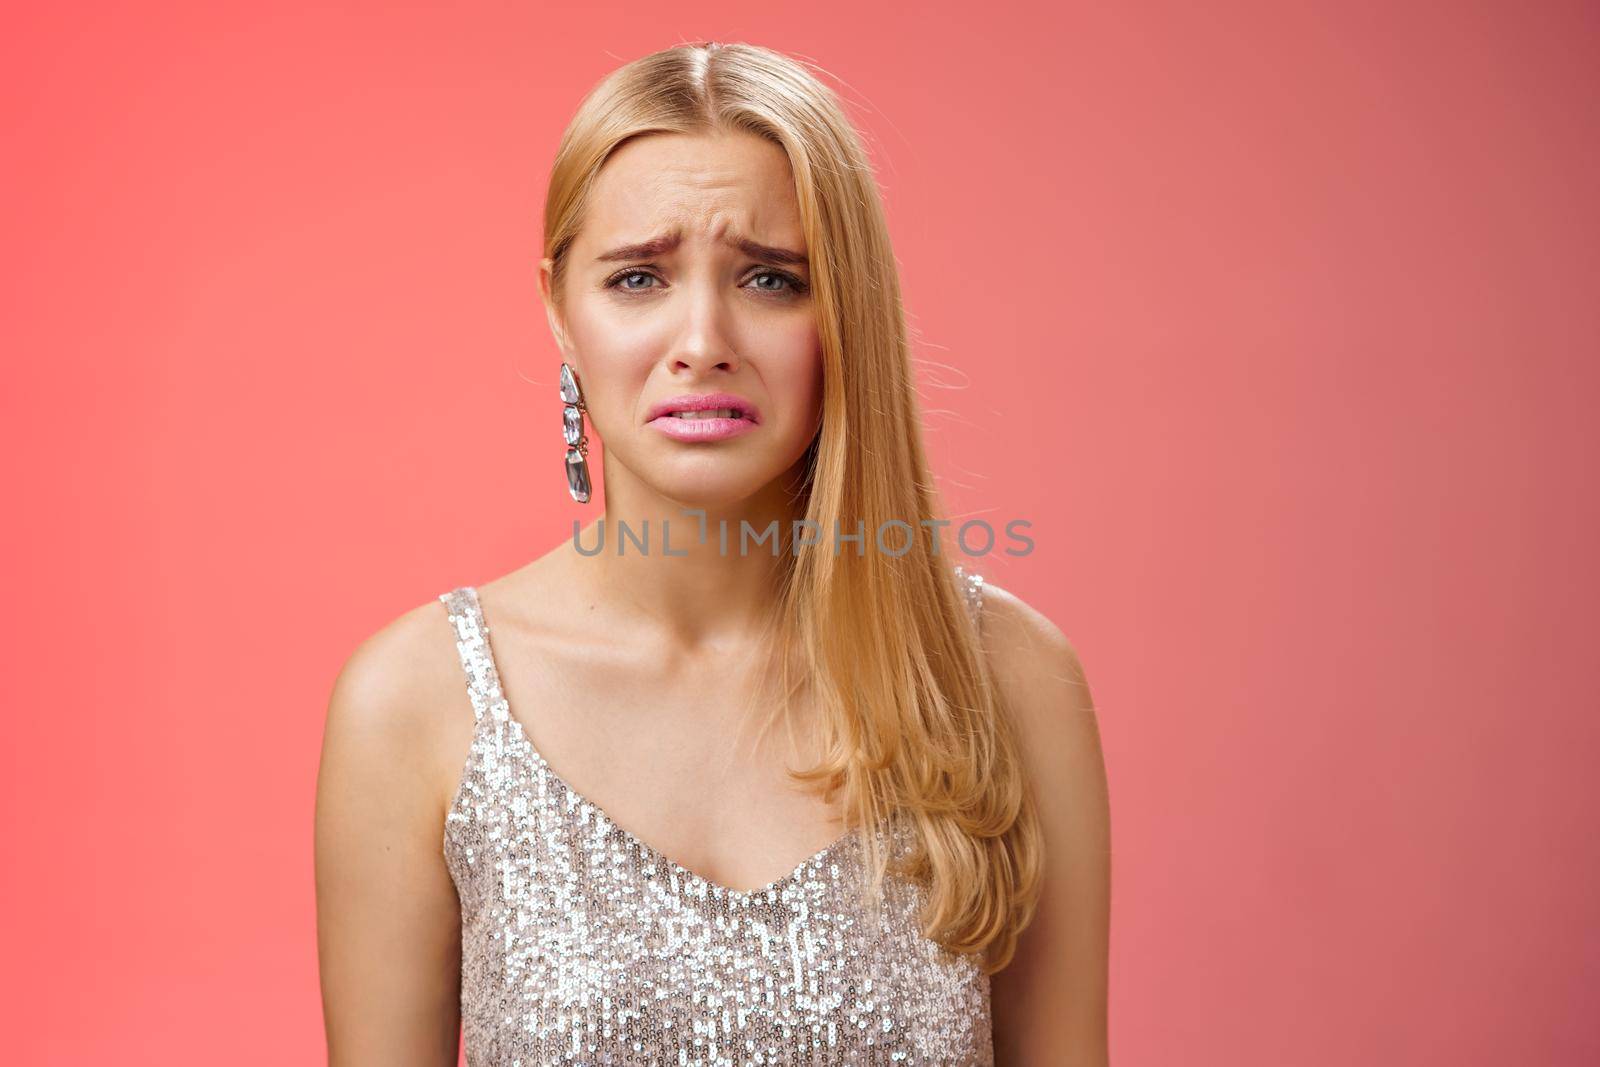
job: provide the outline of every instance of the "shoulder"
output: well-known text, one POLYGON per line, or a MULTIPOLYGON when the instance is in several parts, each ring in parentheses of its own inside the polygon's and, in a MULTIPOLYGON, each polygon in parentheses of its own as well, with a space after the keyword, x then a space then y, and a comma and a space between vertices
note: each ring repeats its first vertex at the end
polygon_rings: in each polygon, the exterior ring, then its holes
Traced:
POLYGON ((1085 667, 1075 646, 1052 620, 1018 596, 1001 587, 984 582, 982 639, 985 655, 1001 699, 1014 718, 1022 744, 1024 760, 1046 813, 1089 810, 1104 805, 1105 772, 1097 714, 1085 667))
POLYGON ((1012 961, 993 977, 995 1048, 1007 1061, 1032 1062, 1070 1047, 1078 1052, 1074 1062, 1105 1063, 1110 911, 1111 850, 1109 792, 1094 702, 1078 652, 1056 624, 1019 597, 990 584, 984 603, 984 647, 1004 704, 1013 713, 1020 735, 1020 755, 1036 799, 1043 845, 1042 886, 1036 912, 1020 938, 1012 961), (1059 1003, 1049 1000, 1063 989, 1074 992, 1059 1003))
POLYGON ((1092 711, 1084 668, 1077 649, 1053 621, 1011 591, 984 579, 982 606, 982 632, 985 652, 1001 691, 1031 706, 1044 701, 1059 705, 1063 701, 1078 711, 1092 711))
POLYGON ((430 697, 440 692, 452 666, 459 673, 453 634, 445 604, 436 597, 405 611, 362 639, 345 660, 335 680, 330 700, 330 720, 336 716, 340 725, 376 737, 414 732, 434 717, 426 710, 430 697))
POLYGON ((372 785, 414 787, 421 796, 442 806, 448 801, 447 786, 450 764, 443 754, 459 747, 464 756, 473 717, 446 605, 436 597, 408 609, 362 639, 345 660, 334 681, 328 702, 324 733, 324 762, 353 782, 365 781, 372 785))
POLYGON ((443 764, 446 749, 464 765, 475 720, 446 693, 444 669, 455 646, 443 603, 434 600, 406 611, 367 636, 350 652, 331 688, 316 788, 314 850, 318 958, 330 1049, 363 1049, 338 1053, 329 1062, 415 1062, 419 1046, 455 1049, 453 999, 460 954, 460 903, 445 849, 448 805, 443 764))

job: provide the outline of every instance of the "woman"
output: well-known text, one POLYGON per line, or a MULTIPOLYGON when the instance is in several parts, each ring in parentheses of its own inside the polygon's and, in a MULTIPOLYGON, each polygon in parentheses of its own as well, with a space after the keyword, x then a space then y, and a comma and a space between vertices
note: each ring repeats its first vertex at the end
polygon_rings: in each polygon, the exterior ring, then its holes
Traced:
MULTIPOLYGON (((834 97, 803 65, 757 46, 674 47, 616 70, 584 102, 560 145, 546 205, 541 291, 562 360, 563 476, 575 500, 590 497, 588 430, 605 442, 603 516, 564 544, 506 576, 439 594, 363 642, 341 672, 330 701, 316 815, 319 942, 330 1061, 336 1066, 455 1063, 462 1030, 470 1063, 1105 1064, 1109 847, 1104 775, 1091 699, 1074 651, 1050 621, 939 551, 892 249, 867 159, 834 97)), ((496 500, 463 507, 462 521, 495 521, 496 500)))

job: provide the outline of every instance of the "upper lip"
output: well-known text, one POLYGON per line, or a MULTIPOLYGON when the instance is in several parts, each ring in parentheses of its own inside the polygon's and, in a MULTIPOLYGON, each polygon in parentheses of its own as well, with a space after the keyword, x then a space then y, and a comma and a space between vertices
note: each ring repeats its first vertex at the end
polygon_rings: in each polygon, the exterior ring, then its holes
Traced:
POLYGON ((759 422, 759 412, 751 402, 742 397, 727 393, 712 393, 714 394, 685 395, 657 402, 648 409, 647 422, 676 412, 724 409, 734 409, 751 422, 759 422))

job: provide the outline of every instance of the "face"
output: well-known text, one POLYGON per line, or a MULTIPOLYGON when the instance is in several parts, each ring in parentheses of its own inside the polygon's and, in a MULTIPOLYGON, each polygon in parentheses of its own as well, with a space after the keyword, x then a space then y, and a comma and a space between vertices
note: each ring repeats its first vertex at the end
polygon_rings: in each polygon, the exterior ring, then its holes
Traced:
POLYGON ((811 295, 807 253, 790 166, 782 148, 752 134, 654 134, 626 143, 601 168, 578 236, 569 248, 559 294, 553 293, 549 260, 540 269, 552 329, 565 359, 579 374, 592 435, 604 441, 607 498, 651 493, 684 506, 728 507, 761 494, 790 473, 817 433, 820 422, 822 358, 811 295))

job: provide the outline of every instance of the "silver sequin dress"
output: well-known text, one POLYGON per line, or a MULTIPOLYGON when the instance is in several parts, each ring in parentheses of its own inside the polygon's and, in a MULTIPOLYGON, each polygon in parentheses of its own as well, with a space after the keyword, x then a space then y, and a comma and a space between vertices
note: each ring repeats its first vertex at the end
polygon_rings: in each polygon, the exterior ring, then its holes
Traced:
MULTIPOLYGON (((923 890, 908 880, 888 876, 875 916, 856 898, 863 878, 859 831, 852 831, 764 888, 739 892, 697 876, 620 827, 549 768, 504 698, 475 587, 462 586, 440 595, 453 627, 476 721, 467 764, 445 820, 443 853, 460 898, 462 928, 461 1014, 468 1067, 534 1067, 545 1064, 694 1066, 815 1064, 993 1065, 989 980, 974 961, 948 952, 921 934, 916 921, 923 890)), ((957 569, 970 608, 976 616, 982 597, 982 577, 957 569)), ((896 824, 878 838, 893 850, 908 831, 896 824)))

